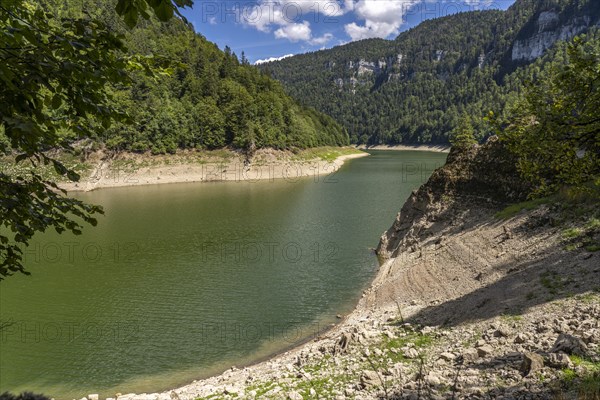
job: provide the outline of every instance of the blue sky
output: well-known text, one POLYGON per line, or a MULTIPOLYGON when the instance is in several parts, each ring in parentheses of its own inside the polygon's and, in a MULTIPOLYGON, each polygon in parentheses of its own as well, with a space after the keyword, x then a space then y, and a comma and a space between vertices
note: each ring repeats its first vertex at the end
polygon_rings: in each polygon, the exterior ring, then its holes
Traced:
POLYGON ((462 11, 481 9, 506 9, 516 0, 298 0, 196 0, 193 9, 186 9, 183 13, 194 26, 196 30, 222 49, 227 45, 240 56, 243 50, 250 62, 265 59, 327 48, 364 38, 377 37, 390 39, 396 37, 398 33, 417 25, 421 20, 439 17, 462 11))

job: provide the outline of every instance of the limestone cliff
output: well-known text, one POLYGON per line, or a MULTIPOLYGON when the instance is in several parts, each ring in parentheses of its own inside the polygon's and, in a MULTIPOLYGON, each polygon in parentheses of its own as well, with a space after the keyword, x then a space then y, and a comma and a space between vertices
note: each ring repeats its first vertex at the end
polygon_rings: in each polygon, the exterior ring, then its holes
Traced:
POLYGON ((554 11, 550 10, 540 12, 537 18, 531 22, 534 26, 532 34, 526 34, 517 39, 514 43, 512 50, 512 61, 522 62, 523 61, 530 62, 542 56, 546 50, 550 48, 554 43, 560 40, 568 40, 585 31, 591 26, 600 24, 600 20, 597 15, 584 15, 567 17, 566 21, 561 22, 561 15, 554 11))

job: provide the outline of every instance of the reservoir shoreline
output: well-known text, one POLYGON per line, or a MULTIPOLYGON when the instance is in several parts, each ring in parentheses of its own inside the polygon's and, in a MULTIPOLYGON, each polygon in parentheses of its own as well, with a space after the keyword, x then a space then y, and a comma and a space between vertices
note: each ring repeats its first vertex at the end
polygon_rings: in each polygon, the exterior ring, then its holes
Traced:
POLYGON ((418 151, 437 152, 448 153, 450 150, 450 146, 446 145, 381 145, 369 146, 361 145, 356 147, 357 149, 362 150, 378 150, 401 151, 418 151))
POLYGON ((130 154, 121 154, 112 158, 100 156, 91 162, 93 166, 90 173, 82 177, 79 182, 63 182, 58 185, 67 192, 86 192, 99 189, 173 183, 228 182, 250 182, 284 180, 293 182, 301 178, 334 175, 346 160, 368 156, 369 153, 346 147, 345 151, 350 153, 337 155, 334 159, 307 156, 295 157, 292 152, 269 149, 259 149, 249 161, 242 154, 231 151, 215 156, 210 155, 204 158, 186 155, 153 156, 130 154))

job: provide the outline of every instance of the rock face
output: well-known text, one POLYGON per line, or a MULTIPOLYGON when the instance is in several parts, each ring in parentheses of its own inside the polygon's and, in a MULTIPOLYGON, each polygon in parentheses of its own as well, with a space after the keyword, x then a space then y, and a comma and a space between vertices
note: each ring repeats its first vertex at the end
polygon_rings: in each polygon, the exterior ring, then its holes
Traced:
POLYGON ((592 19, 588 16, 584 16, 575 18, 564 24, 560 24, 560 18, 559 14, 553 11, 544 11, 539 14, 536 24, 535 34, 527 38, 515 40, 512 50, 512 61, 532 61, 539 57, 556 42, 560 40, 567 40, 586 30, 592 25, 592 19))

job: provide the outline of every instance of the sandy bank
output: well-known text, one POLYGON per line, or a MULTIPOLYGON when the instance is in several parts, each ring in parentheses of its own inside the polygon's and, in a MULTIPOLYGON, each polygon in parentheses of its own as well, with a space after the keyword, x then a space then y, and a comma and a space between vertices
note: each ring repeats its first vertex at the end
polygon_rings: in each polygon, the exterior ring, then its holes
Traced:
POLYGON ((362 145, 357 147, 358 149, 363 150, 384 150, 415 151, 443 152, 448 153, 450 150, 450 146, 436 145, 396 145, 390 146, 386 145, 366 146, 362 145))
POLYGON ((68 191, 89 191, 103 188, 190 182, 216 182, 223 181, 246 182, 267 181, 279 179, 296 180, 305 177, 318 176, 334 174, 346 160, 367 156, 364 152, 356 153, 354 149, 332 149, 330 153, 323 153, 323 157, 314 156, 314 151, 297 154, 286 151, 267 149, 258 150, 249 163, 242 154, 230 151, 208 152, 201 153, 189 152, 174 155, 154 156, 125 153, 110 158, 100 155, 91 160, 93 167, 88 175, 81 178, 79 182, 64 182, 60 186, 68 191))

